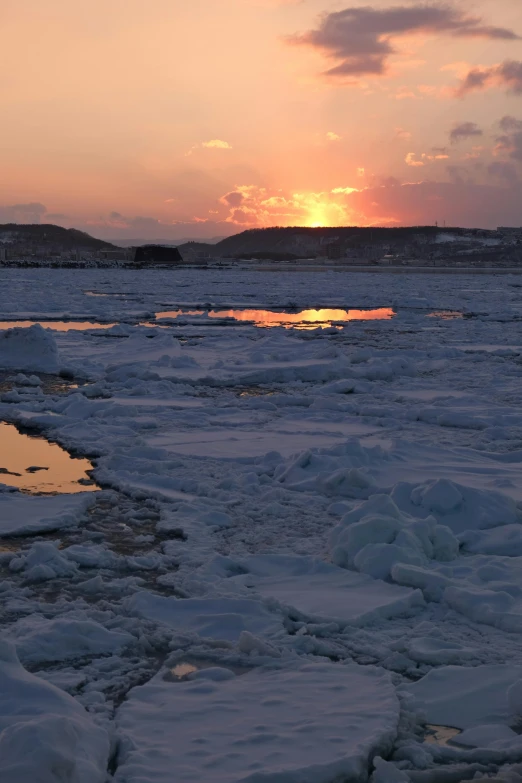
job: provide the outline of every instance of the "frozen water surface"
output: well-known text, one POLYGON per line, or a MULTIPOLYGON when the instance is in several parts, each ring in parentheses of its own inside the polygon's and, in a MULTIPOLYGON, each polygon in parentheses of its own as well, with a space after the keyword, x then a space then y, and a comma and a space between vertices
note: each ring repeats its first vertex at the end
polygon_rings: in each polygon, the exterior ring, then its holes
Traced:
POLYGON ((62 781, 56 770, 67 759, 73 783, 197 781, 300 783, 434 783, 472 779, 522 780, 522 353, 521 288, 511 275, 452 276, 234 270, 4 270, 0 294, 0 422, 0 498, 0 689, 14 695, 0 704, 0 763, 14 780, 62 781), (78 483, 92 467, 97 486, 78 483), (45 433, 48 439, 28 437, 27 431, 45 433))

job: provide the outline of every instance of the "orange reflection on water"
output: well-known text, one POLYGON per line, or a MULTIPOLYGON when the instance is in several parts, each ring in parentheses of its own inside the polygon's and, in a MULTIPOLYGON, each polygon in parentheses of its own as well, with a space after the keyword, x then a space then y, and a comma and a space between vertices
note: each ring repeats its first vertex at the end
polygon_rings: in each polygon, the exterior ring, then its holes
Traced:
MULTIPOLYGON (((217 310, 208 311, 207 315, 211 318, 227 318, 239 321, 253 322, 256 326, 265 327, 271 327, 282 326, 288 328, 312 328, 312 325, 319 325, 330 326, 336 322, 342 322, 364 320, 390 320, 395 314, 393 308, 361 309, 352 309, 348 310, 323 308, 324 309, 310 309, 295 313, 291 313, 254 309, 239 309, 217 310)), ((156 318, 176 318, 181 315, 203 315, 207 311, 199 310, 185 311, 181 310, 157 312, 156 318)))
POLYGON ((64 332, 75 330, 81 331, 89 329, 107 329, 116 325, 115 323, 105 324, 86 321, 71 322, 65 321, 0 321, 0 329, 8 329, 18 327, 26 328, 38 324, 42 327, 64 332))
POLYGON ((86 471, 92 469, 92 464, 87 459, 75 459, 59 446, 39 437, 32 437, 21 433, 12 425, 0 422, 0 482, 32 494, 46 494, 65 493, 69 494, 97 490, 98 486, 78 484, 79 479, 89 480, 86 471), (28 471, 28 468, 47 468, 44 470, 28 471))

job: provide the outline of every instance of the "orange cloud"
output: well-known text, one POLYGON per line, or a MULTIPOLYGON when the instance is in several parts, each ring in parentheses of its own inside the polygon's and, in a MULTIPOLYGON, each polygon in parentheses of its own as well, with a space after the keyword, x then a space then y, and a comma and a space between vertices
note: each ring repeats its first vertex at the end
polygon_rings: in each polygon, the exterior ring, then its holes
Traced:
POLYGON ((412 152, 411 152, 406 155, 405 160, 405 161, 408 166, 415 167, 422 167, 426 164, 421 160, 417 160, 416 158, 416 154, 412 152))
POLYGON ((485 90, 494 87, 504 88, 507 91, 518 95, 522 94, 522 61, 507 60, 499 64, 488 67, 476 67, 471 69, 462 80, 455 93, 459 97, 463 97, 472 92, 485 90))
POLYGON ((312 227, 319 226, 327 226, 348 225, 354 222, 354 213, 347 205, 347 197, 358 189, 349 187, 341 187, 322 192, 303 192, 285 193, 279 190, 273 191, 251 185, 237 187, 221 198, 219 202, 231 208, 225 222, 243 226, 259 227, 268 226, 292 226, 299 225, 312 227))
POLYGON ((203 147, 209 149, 224 149, 229 150, 233 148, 228 142, 218 139, 214 139, 209 141, 201 143, 203 147))

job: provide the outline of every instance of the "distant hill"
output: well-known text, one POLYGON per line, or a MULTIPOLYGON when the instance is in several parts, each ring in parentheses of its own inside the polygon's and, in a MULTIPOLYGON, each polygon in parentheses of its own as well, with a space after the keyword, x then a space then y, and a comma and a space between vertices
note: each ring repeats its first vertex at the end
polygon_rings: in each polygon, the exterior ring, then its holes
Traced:
MULTIPOLYGON (((306 258, 324 254, 329 245, 339 245, 341 252, 355 250, 359 247, 386 244, 392 246, 415 242, 436 242, 438 236, 450 233, 453 237, 469 236, 473 230, 454 228, 443 228, 432 226, 388 228, 376 227, 367 228, 353 227, 325 228, 290 227, 284 228, 251 229, 222 240, 212 247, 212 254, 221 257, 238 258, 245 257, 266 258, 270 256, 278 258, 306 258)), ((478 236, 486 238, 496 232, 478 229, 472 232, 478 236)))
POLYGON ((85 232, 75 229, 68 229, 52 224, 0 224, 0 247, 25 246, 29 249, 34 248, 43 248, 47 249, 56 248, 64 251, 71 250, 104 250, 117 249, 115 245, 93 237, 85 232))
POLYGON ((132 247, 145 245, 153 243, 158 245, 178 247, 193 243, 215 246, 214 245, 225 238, 225 236, 217 236, 201 240, 188 237, 176 239, 170 238, 145 238, 141 237, 121 238, 115 238, 112 242, 121 247, 132 247))
POLYGON ((182 255, 187 252, 193 254, 202 253, 206 253, 212 256, 216 256, 216 244, 197 241, 190 241, 177 245, 177 249, 182 255))

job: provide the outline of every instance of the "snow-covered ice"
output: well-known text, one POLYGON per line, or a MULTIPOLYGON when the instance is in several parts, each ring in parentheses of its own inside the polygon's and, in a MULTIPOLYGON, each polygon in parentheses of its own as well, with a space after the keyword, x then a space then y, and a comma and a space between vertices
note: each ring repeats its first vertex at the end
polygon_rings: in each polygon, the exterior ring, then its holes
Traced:
POLYGON ((86 783, 207 780, 295 783, 436 783, 474 778, 522 780, 522 324, 518 276, 456 276, 230 270, 5 270, 0 293, 0 319, 14 328, 0 330, 0 421, 35 431, 93 465, 96 485, 76 494, 27 495, 14 472, 45 481, 37 451, 17 455, 4 437, 0 479, 0 619, 1 625, 0 768, 9 770, 9 783, 86 783), (298 329, 301 313, 385 309, 394 318, 353 320, 320 317, 317 328, 298 329), (460 730, 446 745, 434 731, 425 742, 426 724, 460 730), (193 672, 177 679, 168 674, 178 664, 193 672), (97 324, 105 328, 62 328, 60 323, 97 324))
POLYGON ((118 724, 122 737, 117 782, 122 783, 171 782, 174 769, 178 780, 197 782, 210 779, 219 783, 262 783, 329 783, 336 780, 361 780, 365 776, 369 757, 378 749, 391 748, 397 733, 399 704, 388 674, 371 667, 347 666, 336 668, 326 663, 311 663, 277 668, 262 668, 238 677, 225 668, 205 669, 192 675, 184 682, 166 685, 161 673, 145 686, 135 689, 120 711, 118 724))
POLYGON ((40 783, 55 783, 62 781, 69 783, 104 783, 110 747, 109 736, 103 728, 97 726, 82 706, 70 696, 44 680, 27 672, 19 662, 14 647, 3 641, 0 645, 0 763, 3 778, 10 783, 26 783, 31 780, 40 783))

